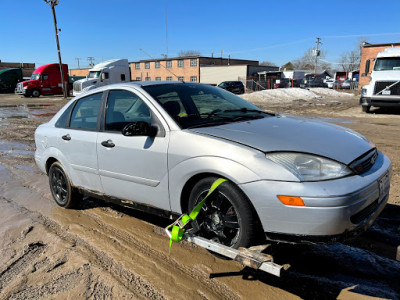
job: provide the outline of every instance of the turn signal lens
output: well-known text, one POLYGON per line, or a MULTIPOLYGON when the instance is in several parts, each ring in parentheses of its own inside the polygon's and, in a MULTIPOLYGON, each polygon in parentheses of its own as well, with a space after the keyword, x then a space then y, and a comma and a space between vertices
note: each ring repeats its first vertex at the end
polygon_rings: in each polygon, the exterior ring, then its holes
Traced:
POLYGON ((284 204, 290 206, 305 206, 305 205, 301 197, 289 196, 280 196, 279 194, 278 199, 284 204))

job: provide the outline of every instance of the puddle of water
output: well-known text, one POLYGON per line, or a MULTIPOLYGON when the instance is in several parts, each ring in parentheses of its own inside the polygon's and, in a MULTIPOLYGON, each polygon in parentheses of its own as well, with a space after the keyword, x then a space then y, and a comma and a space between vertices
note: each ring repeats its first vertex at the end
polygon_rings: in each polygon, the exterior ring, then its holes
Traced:
POLYGON ((35 173, 37 170, 37 169, 31 166, 25 165, 15 165, 14 167, 18 169, 26 171, 31 173, 35 173))
POLYGON ((22 155, 33 156, 35 151, 27 150, 31 148, 31 146, 22 143, 16 142, 8 142, 0 141, 0 153, 13 154, 17 154, 22 155))
POLYGON ((13 106, 6 106, 0 107, 0 119, 22 119, 36 117, 47 117, 55 115, 55 111, 51 108, 55 105, 49 105, 37 104, 39 105, 29 104, 31 105, 13 106))

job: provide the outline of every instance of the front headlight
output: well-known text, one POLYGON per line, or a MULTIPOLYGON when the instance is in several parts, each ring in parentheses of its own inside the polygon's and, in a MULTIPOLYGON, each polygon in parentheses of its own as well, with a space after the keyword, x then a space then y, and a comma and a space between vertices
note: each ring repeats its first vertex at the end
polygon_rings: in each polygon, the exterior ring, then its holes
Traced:
POLYGON ((279 153, 274 153, 266 154, 266 158, 286 168, 302 181, 315 181, 335 179, 350 175, 352 172, 347 166, 329 159, 307 154, 286 152, 279 153))

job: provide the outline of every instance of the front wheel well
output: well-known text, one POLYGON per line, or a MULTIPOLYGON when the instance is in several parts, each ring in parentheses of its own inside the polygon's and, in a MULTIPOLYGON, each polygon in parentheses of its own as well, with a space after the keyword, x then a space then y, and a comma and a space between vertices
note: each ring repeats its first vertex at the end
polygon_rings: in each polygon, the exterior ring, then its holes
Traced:
POLYGON ((220 175, 212 173, 202 173, 193 176, 187 181, 182 191, 181 196, 180 202, 182 211, 183 213, 188 212, 188 208, 189 198, 191 191, 196 183, 202 179, 208 177, 221 177, 220 175))

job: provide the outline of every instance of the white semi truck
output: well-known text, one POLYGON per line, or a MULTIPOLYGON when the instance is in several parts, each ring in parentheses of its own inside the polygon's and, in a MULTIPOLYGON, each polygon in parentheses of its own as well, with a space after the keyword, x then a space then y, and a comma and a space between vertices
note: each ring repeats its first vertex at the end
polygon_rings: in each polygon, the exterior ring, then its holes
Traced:
POLYGON ((114 59, 105 61, 94 66, 89 72, 85 79, 78 80, 74 82, 73 87, 73 97, 83 92, 102 86, 114 83, 129 82, 130 80, 130 69, 129 64, 127 59, 114 59))
MULTIPOLYGON (((371 74, 371 79, 369 84, 362 87, 361 93, 360 104, 364 112, 370 112, 371 106, 378 107, 391 107, 400 106, 400 48, 388 48, 381 52, 379 52, 375 60, 374 68, 371 74)), ((370 62, 371 61, 367 60, 365 72, 368 75, 370 62)))

